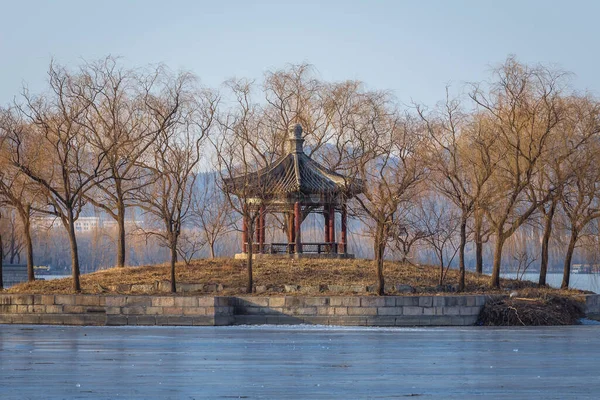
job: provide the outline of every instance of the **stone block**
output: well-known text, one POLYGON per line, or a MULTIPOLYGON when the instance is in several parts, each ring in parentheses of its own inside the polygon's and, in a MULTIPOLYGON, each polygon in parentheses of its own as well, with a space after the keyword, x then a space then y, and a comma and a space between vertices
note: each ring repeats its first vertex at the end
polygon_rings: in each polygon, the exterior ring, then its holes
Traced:
POLYGON ((394 326, 396 318, 393 316, 373 316, 371 317, 367 317, 367 325, 372 326, 394 326))
POLYGON ((273 297, 269 298, 269 304, 267 304, 271 307, 282 307, 284 306, 286 302, 286 298, 284 297, 273 297))
POLYGON ((109 306, 105 307, 106 313, 107 314, 121 314, 121 307, 107 307, 109 306))
POLYGON ((391 316, 402 315, 403 313, 403 308, 401 307, 379 307, 377 310, 377 315, 386 316, 391 316))
POLYGON ((239 325, 262 325, 267 323, 267 316, 263 315, 237 315, 234 320, 234 324, 239 325))
POLYGON ((55 300, 54 300, 56 305, 75 305, 75 296, 73 295, 55 295, 55 300))
POLYGON ((422 315, 423 313, 423 307, 413 306, 403 306, 403 315, 409 316, 422 315))
POLYGON ((125 315, 140 315, 145 314, 145 307, 139 306, 126 306, 122 308, 122 313, 125 315))
POLYGON ((244 299, 247 303, 248 305, 258 307, 268 307, 269 305, 269 298, 267 297, 249 297, 244 299))
POLYGON ((12 302, 12 304, 21 305, 33 305, 34 303, 34 295, 21 294, 19 295, 13 295, 12 302))
MULTIPOLYGON (((149 307, 145 307, 145 314, 148 315, 162 315, 164 310, 163 307, 155 307, 151 306, 149 307)), ((108 309, 107 312, 108 314, 108 309)))
POLYGON ((34 295, 34 304, 43 305, 54 305, 54 295, 34 295))
POLYGON ((255 292, 258 294, 266 293, 267 291, 267 286, 265 285, 257 285, 255 288, 255 292))
POLYGON ((320 286, 300 286, 299 291, 300 293, 309 294, 318 294, 320 291, 320 286))
POLYGON ((75 305, 92 306, 99 306, 100 304, 99 297, 101 296, 89 295, 77 295, 75 299, 75 305))
POLYGON ((432 297, 432 305, 435 307, 441 307, 445 306, 445 297, 443 296, 436 296, 432 297))
POLYGON ((340 293, 350 291, 350 290, 349 286, 339 285, 328 285, 328 290, 332 292, 340 293))
POLYGON ((358 293, 364 293, 368 291, 366 286, 362 285, 351 285, 349 288, 351 292, 358 293))
POLYGON ((63 306, 59 305, 46 305, 46 313, 52 314, 57 313, 62 313, 63 311, 63 306))
POLYGON ((276 320, 274 323, 281 325, 295 325, 302 324, 304 323, 303 319, 285 315, 279 315, 281 316, 273 317, 267 317, 267 323, 271 323, 271 319, 276 320))
POLYGON ((416 291, 415 288, 409 285, 403 284, 397 284, 399 285, 395 285, 395 288, 396 292, 401 293, 413 293, 416 291))
POLYGON ((433 297, 431 296, 420 296, 419 299, 418 305, 421 307, 432 307, 433 305, 433 297))
POLYGON ((37 304, 39 305, 33 304, 35 305, 30 306, 30 312, 37 313, 45 313, 46 311, 46 306, 37 304))
POLYGON ((0 295, 0 305, 11 305, 12 303, 12 295, 0 295))
POLYGON ((396 317, 395 326, 427 326, 431 325, 431 321, 429 316, 418 316, 412 315, 414 316, 402 316, 396 317))
POLYGON ((183 315, 183 307, 164 307, 163 310, 163 315, 168 316, 174 316, 183 315))
POLYGON ((205 288, 204 284, 194 283, 181 283, 176 286, 177 292, 187 293, 198 292, 203 292, 205 288))
POLYGON ((299 290, 300 286, 298 285, 284 285, 284 291, 287 293, 291 293, 296 292, 299 290))
POLYGON ((304 299, 304 304, 307 306, 325 306, 329 305, 329 297, 309 297, 304 299))
POLYGON ((312 316, 306 316, 302 317, 302 322, 306 324, 317 325, 328 325, 329 323, 329 316, 314 316, 310 315, 312 316))
POLYGON ((476 306, 484 306, 486 303, 486 296, 476 296, 475 305, 476 306))
POLYGON ((453 316, 454 315, 460 315, 460 307, 456 306, 452 307, 452 306, 448 307, 444 307, 443 310, 443 315, 453 316))
POLYGON ((299 297, 291 296, 286 296, 285 299, 285 307, 300 307, 304 306, 304 303, 303 298, 299 297))
POLYGON ((386 302, 386 301, 385 297, 360 297, 360 305, 363 307, 384 307, 386 302))
POLYGON ((472 307, 476 306, 476 296, 467 296, 466 299, 466 306, 468 307, 472 307))
POLYGON ((172 307, 175 305, 175 301, 174 297, 152 297, 150 306, 155 307, 172 307))
POLYGON ((141 315, 135 317, 137 322, 137 325, 152 326, 156 325, 156 320, 155 316, 149 315, 141 315))
POLYGON ((126 305, 129 306, 140 306, 144 307, 153 305, 152 302, 153 298, 150 296, 127 296, 126 301, 126 305))
POLYGON ((217 315, 221 316, 226 315, 232 315, 234 311, 234 307, 230 307, 230 306, 226 307, 224 306, 221 306, 217 307, 206 307, 207 316, 208 315, 213 315, 217 316, 217 315))
POLYGON ((474 307, 476 306, 471 307, 465 306, 460 306, 459 311, 460 315, 467 316, 474 316, 472 315, 478 316, 481 310, 481 307, 474 307))
POLYGON ((217 305, 229 305, 229 299, 227 298, 202 296, 204 297, 199 297, 197 298, 198 306, 205 307, 211 307, 217 305), (224 302, 228 304, 220 304, 224 302))
MULTIPOLYGON (((218 319, 211 316, 194 316, 192 320, 192 324, 196 326, 211 326, 216 325, 216 320, 218 319)), ((222 319, 218 321, 221 322, 227 322, 222 319)), ((229 323, 225 323, 221 325, 229 325, 229 323)), ((221 318, 223 317, 218 317, 221 318)))
POLYGON ((348 307, 348 315, 353 316, 351 315, 370 316, 377 315, 377 307, 348 307))
POLYGON ((297 308, 290 308, 290 313, 294 315, 316 315, 317 311, 316 307, 299 307, 297 308))
POLYGON ((120 293, 128 293, 131 291, 132 285, 130 284, 118 284, 115 286, 115 290, 120 293))
POLYGON ((109 307, 120 307, 126 305, 126 297, 124 296, 106 296, 105 301, 106 306, 109 307))
POLYGON ((419 297, 415 296, 398 296, 400 297, 396 297, 396 306, 418 306, 419 302, 419 297))
POLYGON ((169 325, 168 316, 162 315, 156 315, 155 317, 156 321, 156 325, 160 326, 164 326, 169 325))
POLYGON ((360 307, 360 297, 333 297, 331 298, 330 299, 330 305, 333 306, 354 307, 360 307))
POLYGON ((438 307, 424 307, 423 310, 423 315, 429 315, 427 316, 436 315, 436 309, 437 311, 438 307))
POLYGON ((335 313, 335 309, 334 307, 324 306, 319 306, 321 307, 317 307, 317 313, 319 316, 328 315, 334 315, 335 313))
POLYGON ((168 323, 169 325, 180 326, 192 326, 194 321, 192 317, 186 316, 169 316, 168 319, 168 323))
POLYGON ((155 286, 157 291, 162 292, 170 292, 171 290, 171 282, 169 281, 158 281, 160 282, 155 282, 155 286))
MULTIPOLYGON (((207 323, 207 325, 224 326, 226 326, 234 324, 234 317, 232 316, 215 316, 213 322, 211 323, 207 323)), ((194 317, 194 321, 195 321, 199 318, 201 322, 204 317, 195 317, 194 317)), ((206 317, 207 319, 210 317, 206 317)))
POLYGON ((30 312, 29 307, 28 305, 16 305, 16 312, 20 314, 26 314, 30 312))
POLYGON ((448 307, 453 307, 458 305, 457 298, 456 296, 446 296, 445 302, 445 306, 448 307))
POLYGON ((196 297, 174 297, 174 306, 177 307, 197 307, 198 305, 198 301, 196 297))
POLYGON ((131 286, 131 291, 133 292, 146 293, 150 293, 154 291, 154 285, 150 284, 134 284, 132 285, 131 286))
POLYGON ((348 308, 346 307, 333 307, 334 315, 344 316, 348 315, 348 308))
POLYGON ((329 317, 329 325, 355 326, 367 326, 367 317, 363 316, 335 316, 333 317, 329 317))

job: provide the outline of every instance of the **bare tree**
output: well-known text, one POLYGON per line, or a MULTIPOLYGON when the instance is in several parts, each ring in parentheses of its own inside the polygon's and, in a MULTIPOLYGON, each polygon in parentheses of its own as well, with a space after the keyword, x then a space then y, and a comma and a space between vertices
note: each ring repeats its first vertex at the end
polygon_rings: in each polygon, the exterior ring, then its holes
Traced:
POLYGON ((600 218, 600 171, 597 166, 597 159, 600 149, 596 141, 587 150, 586 154, 581 154, 581 152, 571 166, 574 176, 567 184, 564 189, 561 198, 561 204, 565 214, 566 214, 570 232, 570 238, 565 256, 561 288, 565 289, 569 287, 569 283, 572 257, 579 238, 584 229, 594 220, 600 218))
MULTIPOLYGON (((47 211, 59 217, 68 234, 71 248, 71 261, 73 281, 73 290, 78 293, 81 289, 79 278, 80 272, 75 223, 85 203, 84 195, 105 172, 105 153, 92 153, 90 149, 87 132, 83 123, 89 110, 89 102, 80 102, 80 93, 84 77, 69 72, 61 67, 51 63, 49 71, 49 80, 50 92, 46 95, 32 96, 25 90, 23 97, 25 103, 14 108, 3 124, 2 129, 6 131, 9 149, 9 163, 38 185, 40 193, 45 196, 48 203, 47 211)), ((89 96, 97 95, 93 91, 89 96)))
POLYGON ((203 174, 200 180, 200 185, 197 185, 192 201, 192 213, 194 221, 200 228, 203 238, 202 243, 207 245, 209 250, 210 258, 215 258, 216 254, 215 249, 218 240, 224 235, 234 230, 233 210, 230 203, 218 186, 215 175, 203 174))
POLYGON ((390 108, 387 96, 377 93, 365 95, 366 100, 360 114, 355 116, 357 122, 352 126, 355 146, 352 163, 354 172, 363 182, 367 182, 363 194, 356 197, 357 213, 369 221, 374 242, 375 263, 377 272, 378 295, 384 295, 384 278, 383 269, 386 247, 391 240, 405 232, 406 226, 401 217, 403 210, 418 193, 420 183, 426 175, 426 171, 423 167, 421 150, 422 137, 414 120, 390 108))
POLYGON ((263 111, 252 99, 252 83, 243 80, 227 82, 236 100, 235 104, 230 111, 221 118, 220 124, 220 134, 213 142, 215 153, 215 165, 219 175, 219 184, 230 207, 242 217, 243 247, 245 245, 247 277, 246 289, 247 293, 253 293, 253 270, 254 234, 260 214, 268 212, 265 207, 261 207, 262 200, 266 197, 268 183, 263 181, 257 171, 269 164, 272 156, 266 157, 265 154, 277 154, 278 141, 266 139, 274 132, 265 122, 263 111), (244 232, 251 232, 246 236, 244 232))
POLYGON ((151 231, 152 235, 159 237, 170 252, 171 292, 176 292, 176 283, 175 266, 178 254, 178 242, 191 205, 192 190, 197 177, 199 164, 203 155, 202 148, 213 124, 219 97, 210 90, 195 88, 194 79, 190 74, 182 74, 168 80, 160 94, 147 99, 147 106, 151 113, 151 123, 159 133, 151 148, 152 155, 143 159, 143 168, 149 171, 149 182, 136 194, 139 206, 162 223, 164 229, 151 231))
MULTIPOLYGON (((106 176, 95 182, 94 190, 89 192, 86 199, 116 221, 117 225, 116 267, 124 267, 126 260, 126 235, 125 222, 127 209, 134 205, 135 192, 140 190, 142 186, 150 181, 143 175, 148 172, 140 167, 139 161, 155 141, 162 126, 148 122, 148 110, 146 106, 159 88, 168 78, 165 70, 161 67, 148 74, 120 68, 116 59, 108 57, 100 61, 83 65, 79 72, 85 78, 81 88, 77 94, 80 102, 89 108, 82 123, 88 134, 90 143, 93 149, 104 157, 107 168, 106 176)), ((164 113, 165 124, 169 124, 173 116, 177 111, 178 104, 172 104, 173 109, 160 111, 164 113)))
POLYGON ((493 267, 490 283, 490 287, 499 287, 501 262, 504 243, 539 207, 550 199, 552 191, 548 192, 540 199, 539 192, 535 191, 532 184, 536 176, 542 172, 544 155, 548 150, 548 144, 556 133, 556 128, 563 117, 563 112, 560 99, 564 74, 541 67, 532 68, 519 63, 514 58, 510 58, 494 72, 496 79, 491 85, 488 93, 475 84, 470 96, 491 121, 491 125, 498 137, 495 148, 498 165, 492 178, 488 183, 494 187, 494 196, 488 203, 486 209, 487 219, 493 227, 496 238, 493 267))
POLYGON ((434 175, 431 184, 437 191, 453 203, 460 211, 459 235, 460 239, 459 252, 459 275, 458 290, 462 292, 465 288, 465 250, 467 242, 467 230, 468 222, 476 208, 482 201, 485 194, 486 184, 494 172, 496 162, 492 158, 490 150, 496 139, 485 129, 486 125, 478 118, 473 119, 463 110, 459 99, 450 100, 448 88, 446 88, 447 98, 445 103, 432 115, 426 115, 422 107, 416 107, 422 120, 426 123, 431 145, 429 151, 428 164, 434 175))
MULTIPOLYGON (((438 261, 440 270, 439 285, 443 285, 447 272, 462 244, 456 243, 463 240, 460 237, 457 242, 457 233, 459 233, 462 222, 462 217, 460 213, 451 203, 447 203, 442 199, 431 196, 427 196, 421 202, 422 214, 427 234, 424 240, 434 252, 438 261)), ((464 285, 461 289, 459 285, 459 290, 464 290, 464 285)))

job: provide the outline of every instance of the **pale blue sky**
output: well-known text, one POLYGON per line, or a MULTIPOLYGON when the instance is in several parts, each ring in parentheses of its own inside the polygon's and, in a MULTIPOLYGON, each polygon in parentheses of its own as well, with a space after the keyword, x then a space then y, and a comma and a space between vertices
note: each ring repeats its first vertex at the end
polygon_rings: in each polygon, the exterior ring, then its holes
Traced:
POLYGON ((573 83, 577 89, 599 94, 598 55, 600 1, 358 1, 141 1, 110 0, 94 1, 52 1, 0 0, 0 104, 7 104, 26 82, 34 92, 42 89, 46 71, 51 56, 64 65, 76 66, 82 59, 93 60, 109 54, 123 57, 126 65, 137 66, 163 62, 173 69, 187 69, 197 74, 205 85, 216 87, 231 76, 260 78, 266 70, 283 67, 287 63, 309 62, 314 65, 321 78, 334 81, 356 79, 364 81, 369 89, 392 89, 399 99, 407 102, 411 100, 432 104, 443 97, 445 84, 450 82, 456 85, 485 78, 490 67, 501 63, 508 54, 515 54, 521 61, 552 63, 576 74, 573 83))

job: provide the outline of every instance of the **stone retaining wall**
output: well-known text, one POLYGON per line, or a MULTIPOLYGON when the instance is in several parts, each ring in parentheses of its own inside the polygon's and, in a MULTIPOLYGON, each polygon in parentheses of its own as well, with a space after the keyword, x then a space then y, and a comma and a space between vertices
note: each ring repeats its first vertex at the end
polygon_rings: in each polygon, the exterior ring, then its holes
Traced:
POLYGON ((336 325, 391 326, 473 325, 486 300, 486 296, 397 296, 377 297, 373 296, 321 297, 288 296, 266 297, 159 296, 89 295, 31 295, 5 294, 0 296, 0 323, 86 325, 211 325, 256 324, 313 324, 336 325))
POLYGON ((585 295, 585 312, 588 318, 600 320, 600 295, 585 295))

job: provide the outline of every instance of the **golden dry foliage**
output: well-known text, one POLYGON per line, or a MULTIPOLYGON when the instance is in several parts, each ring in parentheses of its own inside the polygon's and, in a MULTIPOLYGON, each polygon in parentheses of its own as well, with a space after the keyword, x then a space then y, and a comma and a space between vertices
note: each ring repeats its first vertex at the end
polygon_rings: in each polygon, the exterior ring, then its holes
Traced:
MULTIPOLYGON (((267 292, 261 295, 281 294, 284 285, 316 286, 335 285, 372 285, 377 282, 376 272, 372 267, 372 260, 308 260, 275 259, 271 260, 255 260, 255 286, 267 286, 267 292)), ((223 259, 210 260, 195 260, 187 267, 183 262, 177 266, 177 281, 183 283, 222 284, 225 289, 219 295, 235 295, 245 293, 246 279, 245 260, 223 259)), ((168 264, 161 265, 123 268, 114 268, 81 276, 82 293, 120 293, 116 288, 110 288, 120 284, 153 284, 157 281, 169 280, 170 268, 168 264)), ((429 293, 434 294, 444 289, 437 287, 439 277, 437 268, 433 266, 423 266, 386 261, 385 270, 388 284, 412 285, 418 293, 429 293)), ((8 293, 34 293, 41 294, 72 293, 71 278, 25 283, 7 289, 8 293)), ((506 293, 506 291, 488 289, 487 283, 490 277, 467 273, 466 280, 466 293, 506 293)), ((502 286, 520 290, 525 287, 532 287, 534 283, 511 280, 503 280, 502 286)), ((451 269, 448 273, 447 282, 457 282, 459 271, 451 269)), ((568 293, 550 289, 542 289, 554 293, 568 293)), ((333 293, 325 289, 320 294, 324 295, 333 293)))

